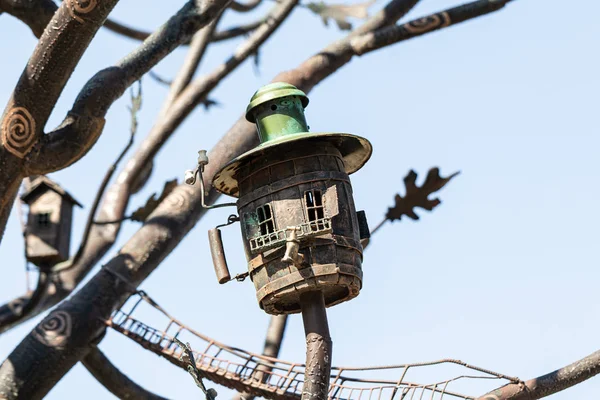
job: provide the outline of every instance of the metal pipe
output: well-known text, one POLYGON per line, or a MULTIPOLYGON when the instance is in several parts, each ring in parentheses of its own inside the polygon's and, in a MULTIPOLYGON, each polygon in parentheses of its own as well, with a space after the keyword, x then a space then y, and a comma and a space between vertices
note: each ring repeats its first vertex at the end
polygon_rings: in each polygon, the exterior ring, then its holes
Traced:
POLYGON ((226 259, 220 230, 217 228, 213 228, 208 231, 210 249, 212 257, 214 267, 217 278, 219 283, 223 284, 231 280, 231 278, 226 259))
POLYGON ((307 345, 305 376, 301 399, 304 400, 326 400, 328 395, 331 368, 332 350, 332 343, 329 330, 323 294, 320 290, 303 293, 300 297, 300 301, 307 345))

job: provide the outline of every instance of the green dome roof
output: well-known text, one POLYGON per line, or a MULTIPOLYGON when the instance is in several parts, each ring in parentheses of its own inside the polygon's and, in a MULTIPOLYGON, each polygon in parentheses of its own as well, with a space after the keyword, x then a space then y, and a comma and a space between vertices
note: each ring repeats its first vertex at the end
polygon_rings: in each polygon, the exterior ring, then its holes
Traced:
POLYGON ((309 99, 303 91, 288 83, 282 82, 275 82, 264 86, 255 92, 251 99, 246 111, 246 119, 250 122, 255 123, 256 121, 252 111, 260 105, 272 100, 284 97, 293 96, 298 96, 304 108, 308 105, 309 99))

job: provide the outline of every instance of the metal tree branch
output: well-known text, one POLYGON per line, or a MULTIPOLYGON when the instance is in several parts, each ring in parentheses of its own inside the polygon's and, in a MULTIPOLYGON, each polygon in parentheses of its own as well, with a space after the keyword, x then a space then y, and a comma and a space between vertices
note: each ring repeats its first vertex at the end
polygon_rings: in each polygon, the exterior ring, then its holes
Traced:
POLYGON ((134 400, 138 399, 157 400, 167 400, 166 398, 155 394, 143 388, 129 378, 116 367, 110 361, 97 347, 93 347, 82 361, 82 363, 89 372, 108 390, 113 394, 120 399, 129 399, 134 400))
POLYGON ((0 331, 5 326, 10 326, 15 324, 27 317, 40 304, 47 292, 49 285, 49 278, 46 272, 40 270, 37 283, 35 289, 16 299, 7 304, 0 307, 0 331))
MULTIPOLYGON (((263 21, 262 19, 257 21, 220 31, 214 32, 211 38, 211 42, 217 42, 226 40, 244 35, 256 29, 263 21)), ((120 23, 107 19, 104 24, 104 27, 118 34, 137 40, 142 41, 148 38, 151 33, 126 26, 120 23)), ((189 45, 192 41, 186 41, 183 45, 189 45)))
MULTIPOLYGON (((200 205, 199 185, 192 187, 180 185, 159 205, 142 226, 121 249, 117 255, 94 277, 71 298, 56 309, 23 340, 0 367, 0 394, 11 400, 20 395, 34 399, 40 398, 79 360, 89 351, 89 343, 104 332, 103 321, 125 300, 128 294, 150 274, 192 228, 205 212, 200 205), (51 322, 58 318, 68 320, 72 331, 78 335, 60 334, 60 346, 51 345, 47 339, 58 336, 50 329, 51 322), (24 382, 20 377, 38 375, 37 382, 24 382), (38 354, 44 354, 43 359, 39 358, 38 354)), ((307 92, 313 87, 349 61, 354 55, 347 38, 329 46, 322 52, 312 57, 297 68, 277 76, 274 80, 284 80, 307 92)), ((209 155, 211 162, 205 169, 205 185, 209 184, 214 174, 233 158, 255 146, 258 140, 253 126, 241 118, 216 145, 209 155)), ((213 189, 206 198, 209 205, 215 202, 217 195, 213 189)), ((375 22, 372 26, 375 30, 381 26, 375 22)), ((394 18, 385 18, 386 23, 394 18)))
POLYGON ((355 38, 350 42, 355 54, 360 55, 406 40, 475 18, 501 9, 511 0, 481 0, 448 9, 444 11, 411 21, 401 25, 395 25, 383 28, 376 31, 365 34, 355 38))
POLYGON ((223 13, 221 13, 218 17, 205 27, 197 32, 192 39, 188 53, 178 74, 170 85, 170 89, 158 117, 159 119, 167 113, 172 104, 182 91, 191 81, 196 72, 210 42, 210 39, 223 13))
POLYGON ((253 31, 258 27, 265 21, 262 17, 261 19, 245 24, 218 31, 214 33, 211 39, 211 42, 217 42, 226 40, 249 34, 249 33, 253 31))
POLYGON ((562 368, 542 376, 518 383, 511 383, 490 392, 478 398, 477 400, 534 400, 546 397, 571 387, 595 376, 600 373, 600 350, 582 359, 562 368))
MULTIPOLYGON (((278 358, 287 323, 287 315, 279 315, 275 316, 271 316, 267 331, 262 355, 267 357, 278 358)), ((256 380, 263 382, 269 378, 269 374, 272 370, 272 367, 265 365, 259 365, 256 369, 256 380)), ((255 396, 251 393, 247 392, 243 392, 234 396, 232 400, 254 400, 255 396)))

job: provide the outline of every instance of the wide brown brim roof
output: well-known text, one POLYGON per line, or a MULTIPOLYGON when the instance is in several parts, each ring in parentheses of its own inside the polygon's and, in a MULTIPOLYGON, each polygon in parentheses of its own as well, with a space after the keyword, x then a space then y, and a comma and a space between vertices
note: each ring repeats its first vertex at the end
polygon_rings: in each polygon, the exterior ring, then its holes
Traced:
POLYGON ((346 133, 317 132, 312 133, 301 132, 280 137, 280 138, 263 143, 255 148, 239 156, 223 167, 215 176, 212 183, 215 189, 220 192, 235 197, 239 197, 239 191, 238 182, 235 176, 241 165, 257 157, 263 156, 266 152, 271 150, 280 145, 293 142, 299 142, 317 139, 329 141, 337 147, 340 151, 345 165, 345 169, 348 174, 352 174, 361 168, 369 159, 372 153, 372 144, 366 139, 359 136, 346 133))

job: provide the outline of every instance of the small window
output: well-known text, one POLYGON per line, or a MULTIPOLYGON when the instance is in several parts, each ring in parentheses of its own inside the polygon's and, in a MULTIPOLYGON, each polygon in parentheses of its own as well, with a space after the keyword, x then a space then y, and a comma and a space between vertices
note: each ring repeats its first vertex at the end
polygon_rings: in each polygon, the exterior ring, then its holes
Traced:
POLYGON ((50 226, 50 213, 48 212, 44 213, 40 213, 36 215, 37 221, 37 225, 41 227, 46 227, 50 226))
POLYGON ((308 216, 308 221, 313 222, 318 221, 318 224, 310 224, 311 230, 315 231, 320 230, 325 228, 322 225, 323 220, 324 216, 324 208, 322 200, 322 195, 320 190, 313 189, 305 192, 305 198, 306 208, 308 216))
POLYGON ((266 204, 257 208, 257 212, 260 231, 262 235, 273 233, 275 229, 272 210, 270 204, 266 204))

